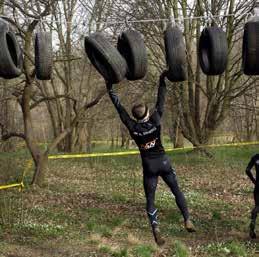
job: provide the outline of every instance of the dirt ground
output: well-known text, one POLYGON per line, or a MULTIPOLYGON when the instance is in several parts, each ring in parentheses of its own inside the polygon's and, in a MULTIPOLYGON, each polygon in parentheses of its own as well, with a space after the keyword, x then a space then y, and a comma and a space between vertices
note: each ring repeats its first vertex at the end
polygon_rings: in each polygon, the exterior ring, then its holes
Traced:
POLYGON ((248 228, 251 209, 253 205, 252 194, 252 186, 244 172, 246 162, 230 162, 224 161, 219 164, 218 160, 208 162, 201 160, 194 163, 190 160, 185 162, 176 159, 175 165, 180 186, 185 194, 197 232, 189 234, 184 229, 182 218, 171 193, 162 181, 159 182, 156 199, 161 230, 166 240, 166 244, 161 249, 155 245, 151 234, 145 211, 145 201, 142 185, 142 174, 140 161, 138 157, 102 158, 91 160, 60 160, 50 161, 46 188, 27 187, 22 194, 14 190, 1 192, 0 245, 0 257, 56 257, 130 256, 138 257, 159 256, 180 256, 209 256, 213 257, 230 256, 259 256, 256 249, 259 239, 250 240, 248 236, 248 228))

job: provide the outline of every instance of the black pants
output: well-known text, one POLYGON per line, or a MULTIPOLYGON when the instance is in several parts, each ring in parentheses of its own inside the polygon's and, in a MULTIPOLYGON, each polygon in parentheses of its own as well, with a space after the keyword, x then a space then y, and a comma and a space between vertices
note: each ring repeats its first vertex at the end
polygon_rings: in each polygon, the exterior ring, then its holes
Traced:
POLYGON ((259 185, 256 185, 254 189, 254 193, 253 191, 255 205, 254 209, 252 211, 251 216, 252 220, 254 220, 255 221, 257 217, 257 213, 259 212, 259 185))
POLYGON ((168 186, 174 195, 175 197, 176 203, 182 214, 185 221, 189 218, 189 214, 185 198, 183 194, 180 190, 178 184, 175 172, 171 166, 169 158, 165 155, 154 158, 142 158, 143 169, 144 177, 144 187, 146 199, 146 209, 149 214, 154 213, 156 209, 154 204, 155 200, 155 193, 158 181, 158 177, 161 176, 164 181, 168 186))

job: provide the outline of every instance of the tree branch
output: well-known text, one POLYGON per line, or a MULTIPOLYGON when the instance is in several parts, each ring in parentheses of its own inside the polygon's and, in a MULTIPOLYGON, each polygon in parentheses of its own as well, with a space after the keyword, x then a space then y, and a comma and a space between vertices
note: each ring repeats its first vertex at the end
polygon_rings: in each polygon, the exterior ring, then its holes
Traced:
POLYGON ((71 100, 75 102, 77 100, 67 95, 56 95, 58 96, 54 96, 44 97, 34 102, 30 107, 30 109, 34 109, 36 107, 41 103, 46 101, 50 101, 55 100, 61 98, 66 98, 71 100))
POLYGON ((7 134, 3 134, 2 136, 2 140, 6 141, 7 140, 13 137, 17 137, 21 138, 25 140, 26 138, 24 134, 23 133, 19 133, 11 132, 7 134))
POLYGON ((106 88, 105 90, 101 90, 94 100, 90 101, 92 102, 87 103, 82 107, 78 113, 78 114, 73 120, 70 127, 66 129, 60 134, 54 140, 48 148, 47 147, 46 153, 48 154, 54 149, 55 149, 59 142, 69 134, 80 119, 83 112, 99 103, 99 102, 106 93, 106 88))

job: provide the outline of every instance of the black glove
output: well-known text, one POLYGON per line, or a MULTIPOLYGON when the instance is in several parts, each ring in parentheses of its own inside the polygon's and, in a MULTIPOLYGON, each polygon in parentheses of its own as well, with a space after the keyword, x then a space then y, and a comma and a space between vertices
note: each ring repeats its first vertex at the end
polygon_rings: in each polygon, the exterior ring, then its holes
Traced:
POLYGON ((106 81, 106 87, 109 92, 112 88, 112 83, 108 81, 106 81))
POLYGON ((161 73, 160 78, 160 80, 164 80, 165 78, 166 77, 167 77, 168 72, 169 71, 165 70, 161 73))

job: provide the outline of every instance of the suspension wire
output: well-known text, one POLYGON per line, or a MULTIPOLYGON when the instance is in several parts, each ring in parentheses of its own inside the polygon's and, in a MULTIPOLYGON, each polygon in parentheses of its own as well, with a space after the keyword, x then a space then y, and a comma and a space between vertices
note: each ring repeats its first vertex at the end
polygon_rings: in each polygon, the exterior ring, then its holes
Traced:
MULTIPOLYGON (((226 14, 224 15, 214 15, 202 16, 184 17, 174 18, 174 21, 181 21, 185 20, 202 19, 208 19, 224 17, 237 16, 237 14, 226 14)), ((170 22, 171 20, 171 18, 160 18, 156 19, 152 19, 134 20, 127 20, 128 23, 144 23, 161 22, 170 22)), ((125 21, 114 21, 116 22, 110 21, 112 22, 106 21, 103 22, 98 22, 95 24, 106 24, 108 25, 125 24, 125 21)), ((249 13, 245 13, 239 16, 243 17, 249 13)))
MULTIPOLYGON (((239 15, 237 13, 233 14, 232 12, 232 14, 212 15, 199 16, 183 17, 175 18, 174 21, 180 22, 184 20, 203 19, 209 20, 212 19, 219 18, 234 17, 239 15)), ((127 18, 127 23, 145 23, 164 22, 170 22, 170 18, 159 18, 155 19, 150 19, 132 20, 128 20, 127 18)), ((94 24, 99 24, 114 25, 125 24, 125 21, 99 21, 101 22, 97 22, 94 24)), ((29 18, 26 20, 37 20, 41 22, 41 23, 45 23, 49 22, 45 19, 37 18, 29 18)), ((248 16, 249 14, 250 16, 250 12, 247 12, 240 15, 241 18, 248 16)), ((0 18, 7 19, 9 19, 9 17, 2 15, 0 15, 0 18)), ((58 21, 51 21, 54 23, 61 23, 58 21)), ((84 21, 81 25, 85 25, 84 21)), ((68 23, 74 23, 72 22, 65 22, 68 23)))

